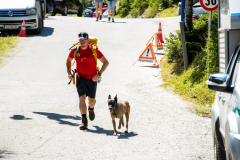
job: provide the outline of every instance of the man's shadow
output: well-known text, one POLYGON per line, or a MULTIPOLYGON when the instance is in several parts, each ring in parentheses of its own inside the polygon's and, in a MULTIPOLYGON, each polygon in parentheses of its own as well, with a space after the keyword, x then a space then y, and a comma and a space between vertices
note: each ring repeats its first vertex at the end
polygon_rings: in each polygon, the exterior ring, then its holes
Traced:
MULTIPOLYGON (((107 130, 98 126, 92 126, 96 128, 96 130, 89 129, 85 130, 88 132, 100 134, 106 134, 108 136, 113 136, 114 131, 112 130, 107 130)), ((118 139, 128 139, 129 137, 133 137, 139 135, 133 132, 127 133, 117 132, 117 135, 118 139)))
POLYGON ((15 153, 5 150, 0 150, 0 159, 6 159, 4 158, 8 159, 9 158, 10 159, 14 154, 15 153))
POLYGON ((61 119, 68 119, 77 120, 81 120, 81 117, 77 116, 63 115, 55 113, 41 112, 33 112, 33 113, 41 115, 47 116, 47 118, 51 119, 49 120, 54 120, 58 121, 59 124, 66 124, 72 126, 79 126, 79 124, 78 123, 74 123, 64 120, 61 119))

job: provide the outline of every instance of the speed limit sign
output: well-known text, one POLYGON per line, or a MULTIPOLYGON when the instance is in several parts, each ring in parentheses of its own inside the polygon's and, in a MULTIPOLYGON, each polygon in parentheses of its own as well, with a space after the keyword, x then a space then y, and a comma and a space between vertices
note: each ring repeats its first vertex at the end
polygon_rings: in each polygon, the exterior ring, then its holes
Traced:
POLYGON ((208 11, 212 11, 218 8, 218 0, 200 0, 200 3, 203 8, 208 11))

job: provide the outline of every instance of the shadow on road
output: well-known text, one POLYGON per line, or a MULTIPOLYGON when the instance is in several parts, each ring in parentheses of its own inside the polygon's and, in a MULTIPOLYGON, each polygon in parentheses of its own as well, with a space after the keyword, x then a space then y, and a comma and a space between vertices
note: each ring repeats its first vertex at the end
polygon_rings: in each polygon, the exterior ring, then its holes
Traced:
MULTIPOLYGON (((113 132, 114 134, 113 130, 107 130, 103 128, 96 126, 92 126, 94 127, 98 130, 95 130, 89 129, 85 131, 98 134, 106 134, 108 136, 113 136, 113 132)), ((133 132, 127 133, 125 133, 117 132, 118 138, 119 139, 128 139, 129 137, 133 137, 139 135, 133 132)))
POLYGON ((27 36, 30 37, 44 37, 51 36, 53 34, 54 30, 54 28, 48 27, 44 27, 41 32, 41 34, 36 35, 38 34, 31 34, 31 32, 27 32, 27 36))
POLYGON ((6 150, 0 150, 0 159, 5 158, 3 159, 7 158, 11 157, 10 156, 14 154, 15 153, 10 152, 6 150))
POLYGON ((59 124, 64 124, 72 126, 78 126, 81 125, 77 123, 73 123, 62 119, 68 119, 77 120, 81 120, 81 117, 77 116, 75 116, 63 115, 55 113, 41 112, 33 112, 33 113, 41 115, 47 116, 47 118, 51 119, 49 120, 54 120, 58 121, 59 124))
POLYGON ((16 120, 32 120, 32 118, 26 118, 25 116, 21 115, 15 115, 12 117, 10 117, 11 119, 16 120))
POLYGON ((109 21, 111 22, 108 21, 104 21, 104 20, 101 22, 108 23, 128 23, 126 22, 115 22, 117 21, 114 22, 109 21))
MULTIPOLYGON (((41 34, 33 34, 30 30, 26 30, 26 33, 27 37, 44 37, 51 36, 53 34, 54 30, 54 28, 48 27, 44 27, 42 30, 41 34)), ((7 31, 1 31, 0 33, 0 37, 16 36, 19 34, 20 30, 12 30, 14 31, 10 30, 5 30, 7 31)))

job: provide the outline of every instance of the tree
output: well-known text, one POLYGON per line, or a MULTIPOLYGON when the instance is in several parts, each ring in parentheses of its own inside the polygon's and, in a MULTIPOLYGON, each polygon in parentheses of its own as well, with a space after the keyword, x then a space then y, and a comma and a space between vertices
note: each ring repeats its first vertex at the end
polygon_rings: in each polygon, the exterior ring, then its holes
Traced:
POLYGON ((192 8, 193 4, 193 0, 185 0, 185 21, 187 29, 187 30, 192 31, 193 27, 192 18, 193 11, 192 8))

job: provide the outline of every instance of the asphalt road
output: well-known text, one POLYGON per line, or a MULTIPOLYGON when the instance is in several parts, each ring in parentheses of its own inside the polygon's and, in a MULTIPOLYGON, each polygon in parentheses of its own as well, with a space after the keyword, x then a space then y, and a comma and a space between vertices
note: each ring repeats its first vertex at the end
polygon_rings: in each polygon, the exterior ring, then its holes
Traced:
POLYGON ((186 160, 206 160, 213 159, 213 152, 211 132, 211 122, 210 118, 199 117, 189 110, 190 105, 182 100, 177 96, 164 90, 159 86, 163 83, 159 75, 160 68, 155 68, 150 64, 137 63, 132 65, 140 55, 149 39, 157 31, 159 22, 162 22, 163 38, 167 37, 169 33, 179 28, 180 17, 156 19, 115 19, 116 23, 108 22, 106 18, 98 22, 90 18, 68 17, 56 17, 48 17, 45 22, 45 27, 40 35, 31 35, 26 38, 21 38, 18 46, 12 51, 11 55, 0 68, 0 158, 7 159, 22 159, 26 160, 43 159, 53 160, 92 159, 147 159, 186 160), (80 132, 78 126, 81 122, 81 117, 78 108, 78 96, 74 85, 67 85, 68 81, 65 64, 70 46, 78 41, 77 34, 81 31, 85 31, 98 38, 98 46, 110 63, 107 69, 102 76, 102 80, 97 89, 97 103, 95 107, 96 117, 94 121, 89 121, 89 130, 80 132), (107 103, 109 93, 113 96, 117 94, 119 99, 128 100, 131 107, 129 126, 129 133, 125 134, 123 128, 118 131, 118 136, 113 136, 113 129, 107 103))

